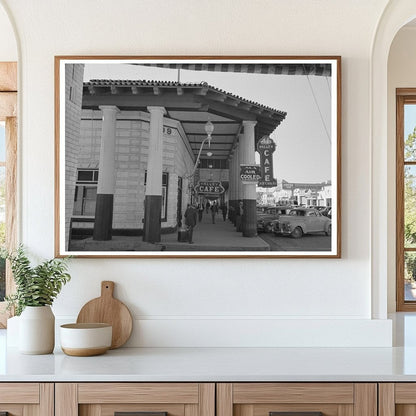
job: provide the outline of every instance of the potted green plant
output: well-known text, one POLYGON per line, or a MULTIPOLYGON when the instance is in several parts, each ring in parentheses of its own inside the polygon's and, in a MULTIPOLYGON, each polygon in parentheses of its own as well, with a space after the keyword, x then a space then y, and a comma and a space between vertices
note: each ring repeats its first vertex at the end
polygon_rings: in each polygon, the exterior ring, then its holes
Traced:
POLYGON ((6 253, 6 257, 10 262, 11 268, 16 286, 16 292, 5 297, 9 310, 14 310, 14 314, 19 316, 19 351, 27 354, 44 354, 51 353, 54 348, 55 319, 51 307, 53 302, 63 287, 70 279, 68 271, 68 258, 47 260, 33 267, 23 246, 19 246, 15 251, 6 253))

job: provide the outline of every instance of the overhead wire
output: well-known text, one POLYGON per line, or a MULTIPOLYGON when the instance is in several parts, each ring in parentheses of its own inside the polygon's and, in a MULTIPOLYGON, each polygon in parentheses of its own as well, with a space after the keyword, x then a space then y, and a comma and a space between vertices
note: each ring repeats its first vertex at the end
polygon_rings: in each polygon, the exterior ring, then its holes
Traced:
POLYGON ((331 88, 328 76, 325 76, 326 81, 328 88, 329 96, 331 99, 331 88))
POLYGON ((331 140, 330 135, 328 130, 320 107, 315 93, 311 83, 309 75, 306 70, 305 65, 304 67, 304 71, 307 78, 307 80, 311 90, 313 98, 319 113, 323 127, 325 131, 329 143, 331 146, 331 140))

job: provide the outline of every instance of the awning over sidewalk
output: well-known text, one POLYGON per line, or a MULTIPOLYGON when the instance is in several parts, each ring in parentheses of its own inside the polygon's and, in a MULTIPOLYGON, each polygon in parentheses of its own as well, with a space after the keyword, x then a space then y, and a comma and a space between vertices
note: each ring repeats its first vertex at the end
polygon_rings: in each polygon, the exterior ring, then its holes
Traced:
POLYGON ((230 93, 205 83, 183 83, 163 81, 129 80, 91 80, 83 85, 83 101, 82 105, 84 109, 96 109, 103 105, 116 105, 120 110, 147 111, 147 106, 160 106, 166 109, 168 117, 179 121, 188 138, 192 150, 196 159, 202 141, 206 138, 205 125, 209 119, 214 125, 210 150, 214 159, 228 159, 236 142, 243 121, 251 120, 257 122, 255 129, 255 140, 259 139, 265 135, 270 135, 283 120, 286 116, 286 112, 275 109, 230 93))
POLYGON ((160 68, 177 69, 200 71, 223 72, 249 73, 264 74, 287 75, 304 75, 327 76, 331 76, 331 65, 329 64, 307 63, 309 64, 292 62, 288 64, 283 63, 279 64, 266 64, 268 63, 257 64, 249 63, 251 64, 219 63, 206 63, 190 64, 186 63, 162 64, 139 64, 145 66, 151 66, 160 68))

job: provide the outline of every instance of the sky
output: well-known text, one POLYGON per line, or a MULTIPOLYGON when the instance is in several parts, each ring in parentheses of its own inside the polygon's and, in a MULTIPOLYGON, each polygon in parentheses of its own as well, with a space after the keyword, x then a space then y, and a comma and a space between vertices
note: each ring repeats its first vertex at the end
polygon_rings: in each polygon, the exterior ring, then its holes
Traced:
POLYGON ((416 126, 416 105, 412 104, 406 104, 405 107, 405 112, 404 117, 405 115, 404 136, 404 140, 406 140, 409 134, 411 134, 416 126))
MULTIPOLYGON (((274 176, 277 180, 284 179, 290 182, 322 182, 331 179, 331 79, 323 76, 300 76, 234 73, 180 70, 180 82, 204 82, 228 92, 287 113, 286 118, 271 135, 276 144, 276 150, 274 154, 274 176)), ((84 80, 97 79, 122 79, 168 81, 178 81, 178 71, 174 69, 152 68, 137 65, 126 65, 117 63, 85 64, 84 80)))

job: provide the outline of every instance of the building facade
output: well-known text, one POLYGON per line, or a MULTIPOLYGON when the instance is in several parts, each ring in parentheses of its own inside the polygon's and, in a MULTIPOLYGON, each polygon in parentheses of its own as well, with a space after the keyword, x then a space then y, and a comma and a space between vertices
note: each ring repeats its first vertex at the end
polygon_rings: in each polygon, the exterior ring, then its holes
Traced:
MULTIPOLYGON (((110 80, 92 80, 83 83, 67 75, 66 104, 71 100, 71 90, 83 90, 79 111, 66 110, 66 127, 79 125, 79 134, 66 135, 65 161, 67 169, 65 193, 66 197, 67 243, 70 251, 70 240, 90 237, 98 241, 110 240, 115 236, 141 236, 146 243, 160 243, 162 233, 175 232, 182 224, 184 212, 188 203, 204 203, 209 200, 228 205, 231 212, 236 212, 241 202, 244 206, 241 224, 242 236, 249 237, 257 236, 256 219, 256 183, 243 184, 240 179, 240 164, 255 164, 256 141, 273 131, 285 117, 285 113, 231 94, 202 82, 197 84, 159 81, 110 80), (210 192, 201 191, 198 183, 218 184, 210 192)), ((77 69, 83 65, 71 65, 77 69)))
POLYGON ((313 207, 314 206, 323 206, 328 207, 332 206, 332 188, 331 181, 316 183, 289 182, 283 179, 277 181, 277 186, 273 188, 259 188, 257 193, 259 204, 266 205, 292 205, 313 207))
MULTIPOLYGON (((143 235, 145 209, 144 205, 149 157, 150 113, 136 111, 122 111, 117 114, 115 133, 115 185, 112 228, 114 235, 143 235)), ((179 122, 163 117, 163 155, 162 172, 161 232, 173 232, 176 228, 186 205, 189 201, 189 184, 194 182, 190 176, 195 161, 186 136, 179 122)), ((82 113, 79 151, 77 167, 77 176, 72 224, 75 231, 81 235, 92 235, 95 215, 98 183, 102 126, 102 112, 98 110, 89 110, 84 109, 82 113)))

